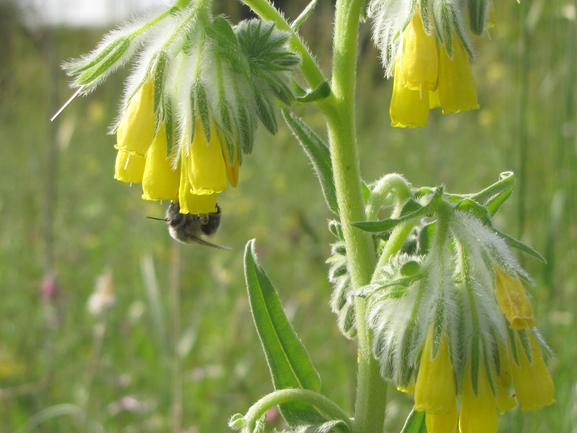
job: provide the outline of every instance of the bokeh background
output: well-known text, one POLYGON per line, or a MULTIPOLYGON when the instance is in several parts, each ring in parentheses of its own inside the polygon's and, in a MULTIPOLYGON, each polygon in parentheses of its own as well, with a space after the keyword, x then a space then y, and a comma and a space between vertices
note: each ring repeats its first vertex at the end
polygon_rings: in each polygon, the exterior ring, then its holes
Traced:
MULTIPOLYGON (((112 23, 89 27, 39 20, 33 5, 0 0, 0 433, 17 432, 226 432, 228 416, 247 410, 251 403, 272 389, 248 307, 242 269, 243 245, 255 237, 260 258, 277 288, 285 308, 323 379, 322 392, 351 413, 355 386, 355 344, 341 337, 329 308, 330 289, 326 276, 331 237, 326 227, 329 217, 309 162, 285 127, 274 137, 261 130, 254 154, 244 160, 239 187, 222 194, 223 224, 214 241, 232 248, 231 252, 177 244, 169 238, 165 225, 146 216, 162 217, 167 203, 142 202, 140 188, 113 180, 115 138, 106 133, 115 116, 127 71, 120 71, 88 97, 75 100, 52 124, 48 120, 72 93, 59 64, 92 49, 112 23)), ((395 130, 389 126, 388 109, 392 83, 383 79, 378 57, 370 39, 370 22, 361 25, 358 98, 359 151, 365 180, 370 182, 389 172, 401 172, 416 186, 443 184, 452 192, 475 192, 497 180, 500 172, 514 170, 517 190, 495 218, 497 226, 536 248, 548 259, 546 265, 530 257, 518 257, 537 282, 530 290, 539 327, 557 356, 548 362, 557 387, 557 404, 531 414, 514 409, 500 419, 500 432, 577 432, 577 272, 577 200, 577 37, 575 0, 506 1, 496 2, 497 25, 487 37, 476 39, 477 56, 474 65, 481 110, 455 115, 431 114, 429 127, 419 130, 395 130)), ((322 2, 301 31, 327 74, 330 69, 332 2, 322 2)), ((391 389, 387 422, 391 432, 399 432, 411 405, 410 397, 391 389)), ((323 136, 323 118, 314 107, 300 107, 296 110, 323 136)), ((249 14, 236 2, 220 0, 216 9, 235 20, 249 14)), ((294 19, 307 3, 297 0, 277 2, 294 19)), ((278 415, 271 411, 271 426, 283 428, 278 415)), ((75 7, 71 1, 59 13, 75 7)))

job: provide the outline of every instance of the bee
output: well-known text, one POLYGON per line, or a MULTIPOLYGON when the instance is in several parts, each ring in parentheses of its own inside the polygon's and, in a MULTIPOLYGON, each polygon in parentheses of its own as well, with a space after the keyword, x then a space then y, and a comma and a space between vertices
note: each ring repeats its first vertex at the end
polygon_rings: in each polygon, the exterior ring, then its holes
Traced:
POLYGON ((148 218, 161 220, 167 223, 170 236, 174 239, 182 243, 188 244, 195 243, 219 249, 230 250, 230 248, 211 243, 203 239, 203 235, 212 235, 218 230, 221 220, 221 210, 219 204, 216 205, 218 211, 205 214, 181 214, 179 204, 175 202, 171 202, 168 208, 164 219, 150 217, 148 218))

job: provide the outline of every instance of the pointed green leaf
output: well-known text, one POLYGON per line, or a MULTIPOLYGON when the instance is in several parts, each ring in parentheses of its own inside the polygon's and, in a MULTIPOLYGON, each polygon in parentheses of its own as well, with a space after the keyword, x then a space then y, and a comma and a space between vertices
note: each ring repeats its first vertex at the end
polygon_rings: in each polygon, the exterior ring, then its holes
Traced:
MULTIPOLYGON (((199 82, 194 85, 196 97, 196 101, 204 132, 207 142, 210 142, 211 135, 210 120, 210 115, 206 93, 203 85, 199 82)), ((193 125, 193 129, 195 129, 195 125, 193 125)), ((195 121, 195 119, 192 120, 195 121)))
POLYGON ((162 51, 158 54, 154 75, 154 112, 157 112, 161 103, 164 90, 164 85, 165 75, 167 60, 167 56, 166 52, 162 51))
POLYGON ((485 29, 485 25, 487 17, 489 6, 489 0, 468 0, 467 4, 468 8, 469 16, 469 24, 472 32, 476 35, 481 36, 485 29))
POLYGON ((288 110, 281 110, 285 121, 303 148, 305 152, 311 161, 316 174, 320 182, 323 194, 326 202, 330 210, 338 215, 338 207, 331 160, 330 151, 328 147, 316 133, 301 119, 288 110))
POLYGON ((443 196, 443 188, 439 187, 435 191, 429 202, 424 206, 412 199, 407 200, 398 218, 392 218, 376 221, 370 221, 354 222, 352 225, 364 231, 372 233, 383 233, 391 230, 401 223, 415 218, 427 216, 435 211, 436 207, 443 196))
MULTIPOLYGON (((288 320, 285 314, 276 291, 257 258, 254 239, 246 245, 244 260, 245 268, 245 276, 251 310, 256 328, 265 354, 275 389, 299 388, 311 390, 316 392, 320 391, 320 378, 314 367, 307 351, 288 320)), ((310 405, 295 402, 281 405, 281 410, 286 421, 291 425, 302 424, 303 420, 322 419, 316 410, 310 405)))
POLYGON ((497 234, 502 237, 509 246, 520 250, 546 263, 545 258, 538 252, 531 247, 499 230, 494 229, 497 234))
POLYGON ((427 429, 426 427, 425 420, 426 412, 422 411, 423 412, 418 412, 413 408, 406 421, 400 433, 427 433, 427 429))
POLYGON ((331 91, 330 84, 326 81, 322 81, 316 88, 302 96, 297 98, 297 101, 303 103, 307 103, 316 101, 321 100, 326 98, 330 95, 331 91))
POLYGON ((513 172, 503 172, 500 176, 500 180, 492 185, 476 194, 469 197, 480 204, 487 207, 491 216, 495 214, 499 208, 511 194, 513 190, 515 180, 513 172))
POLYGON ((485 206, 481 205, 475 201, 470 199, 462 199, 458 204, 455 209, 457 210, 466 212, 471 214, 485 225, 490 227, 492 226, 489 212, 485 206))

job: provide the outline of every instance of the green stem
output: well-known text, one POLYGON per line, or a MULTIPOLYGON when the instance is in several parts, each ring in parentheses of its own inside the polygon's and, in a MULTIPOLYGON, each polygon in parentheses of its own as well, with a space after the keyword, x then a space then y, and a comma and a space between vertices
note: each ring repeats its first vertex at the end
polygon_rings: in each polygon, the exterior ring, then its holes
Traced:
MULTIPOLYGON (((371 236, 352 226, 352 222, 366 220, 357 151, 355 117, 355 101, 357 38, 360 13, 366 0, 337 0, 336 9, 333 61, 332 94, 326 99, 317 103, 327 118, 334 176, 341 223, 344 235, 351 278, 354 289, 369 284, 376 262, 375 251, 371 236)), ((378 433, 383 431, 386 403, 386 383, 382 380, 378 363, 372 356, 371 347, 372 336, 366 320, 366 300, 357 296, 355 303, 357 322, 358 350, 358 372, 357 393, 355 407, 355 421, 353 433, 378 433)))
POLYGON ((312 391, 303 389, 281 389, 273 392, 265 396, 251 406, 244 417, 247 421, 249 425, 248 431, 252 432, 257 421, 271 408, 279 405, 285 403, 297 401, 303 403, 307 403, 315 407, 323 413, 330 419, 335 419, 342 420, 349 428, 351 432, 353 428, 351 421, 343 410, 333 402, 322 395, 312 391))
POLYGON ((240 0, 245 4, 250 7, 253 11, 263 19, 267 21, 274 21, 278 29, 291 33, 290 46, 293 50, 301 56, 301 72, 309 84, 314 89, 324 81, 326 81, 319 67, 299 37, 276 8, 266 0, 240 0))

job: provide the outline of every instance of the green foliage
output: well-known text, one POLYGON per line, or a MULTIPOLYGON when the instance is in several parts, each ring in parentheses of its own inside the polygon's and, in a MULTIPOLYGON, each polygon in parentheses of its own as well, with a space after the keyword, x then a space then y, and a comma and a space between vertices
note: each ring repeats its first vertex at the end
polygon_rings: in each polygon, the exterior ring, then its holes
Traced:
MULTIPOLYGON (((307 351, 293 329, 284 312, 276 291, 257 258, 254 240, 247 244, 245 251, 245 275, 252 315, 267 361, 275 389, 300 388, 318 392, 320 388, 320 378, 311 361, 307 351)), ((296 426, 300 424, 311 424, 311 420, 320 419, 318 412, 312 407, 296 402, 281 404, 281 410, 286 421, 292 426, 296 426)))

